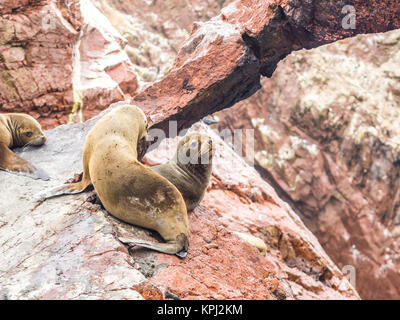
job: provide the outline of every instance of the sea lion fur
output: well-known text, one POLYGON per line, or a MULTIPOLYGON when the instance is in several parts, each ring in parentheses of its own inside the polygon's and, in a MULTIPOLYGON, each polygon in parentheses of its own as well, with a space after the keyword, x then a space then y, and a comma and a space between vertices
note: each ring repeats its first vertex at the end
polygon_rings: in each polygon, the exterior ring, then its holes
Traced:
POLYGON ((67 194, 79 193, 85 190, 92 184, 104 208, 112 215, 125 222, 157 231, 167 243, 158 243, 136 239, 119 238, 121 242, 132 245, 138 245, 169 254, 176 254, 181 257, 185 257, 189 244, 188 240, 189 234, 187 212, 186 206, 181 194, 173 184, 138 161, 138 146, 145 138, 147 134, 147 120, 140 108, 132 105, 123 105, 114 109, 98 121, 90 131, 85 142, 83 157, 83 177, 81 181, 57 188, 45 194, 41 199, 67 194))
POLYGON ((0 170, 21 173, 33 178, 39 178, 44 180, 48 180, 47 175, 33 166, 33 165, 13 152, 11 149, 14 148, 32 146, 41 146, 47 141, 39 123, 32 117, 26 114, 18 113, 9 113, 7 114, 0 114, 0 170))
POLYGON ((212 159, 215 151, 213 141, 209 135, 198 133, 189 133, 179 141, 176 152, 172 159, 166 163, 161 165, 151 167, 151 169, 167 179, 176 186, 181 193, 185 201, 188 211, 192 211, 203 199, 211 177, 212 169, 212 159))

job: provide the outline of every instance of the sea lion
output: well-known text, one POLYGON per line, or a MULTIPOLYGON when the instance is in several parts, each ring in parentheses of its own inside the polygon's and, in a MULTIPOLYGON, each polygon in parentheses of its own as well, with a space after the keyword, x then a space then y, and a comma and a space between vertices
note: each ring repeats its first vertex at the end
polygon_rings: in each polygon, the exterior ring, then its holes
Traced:
POLYGON ((90 131, 85 141, 83 157, 83 176, 81 181, 57 188, 46 194, 43 198, 48 198, 65 194, 72 194, 82 192, 92 184, 104 208, 111 214, 117 218, 128 223, 155 230, 162 236, 166 243, 158 243, 136 239, 119 238, 121 242, 131 244, 138 245, 169 254, 176 254, 181 257, 185 257, 189 244, 188 239, 189 231, 186 205, 182 196, 173 184, 138 161, 138 145, 146 138, 148 125, 145 114, 138 107, 131 105, 124 105, 114 109, 98 121, 90 131))
POLYGON ((176 152, 173 158, 164 164, 152 167, 151 169, 167 179, 176 186, 181 193, 185 201, 188 211, 192 211, 203 199, 211 177, 212 169, 212 159, 215 151, 211 137, 207 135, 198 133, 190 133, 185 136, 179 141, 176 152))
POLYGON ((10 113, 8 114, 0 114, 0 170, 30 174, 29 176, 36 178, 40 178, 44 180, 48 180, 48 177, 44 173, 37 170, 34 166, 11 151, 11 148, 31 146, 41 146, 47 141, 39 123, 32 117, 26 114, 14 113, 10 113))

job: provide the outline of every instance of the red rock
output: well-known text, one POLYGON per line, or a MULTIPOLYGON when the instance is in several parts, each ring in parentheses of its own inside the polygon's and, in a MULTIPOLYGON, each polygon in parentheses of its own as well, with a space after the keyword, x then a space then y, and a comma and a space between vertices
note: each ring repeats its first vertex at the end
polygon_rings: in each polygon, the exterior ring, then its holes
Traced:
MULTIPOLYGON (((181 260, 176 257, 157 253, 157 263, 168 265, 150 279, 166 292, 171 292, 180 298, 191 299, 308 299, 316 298, 329 299, 355 298, 352 292, 340 289, 340 273, 331 263, 311 233, 305 230, 302 223, 283 201, 279 199, 272 188, 250 167, 221 141, 217 136, 198 124, 193 130, 209 132, 217 145, 212 182, 201 205, 189 214, 190 232, 190 250, 186 259, 181 260), (253 235, 267 242, 268 253, 265 257, 254 247, 238 237, 236 231, 253 235), (263 196, 251 199, 250 194, 263 196), (303 261, 304 266, 296 260, 303 261)), ((159 148, 145 156, 146 162, 156 164, 171 156, 171 151, 175 150, 176 143, 161 143, 159 148)))
MULTIPOLYGON (((1 110, 22 111, 52 118, 53 111, 63 110, 62 116, 55 117, 58 123, 66 120, 77 95, 83 100, 85 112, 97 112, 110 103, 134 95, 134 102, 142 107, 155 127, 166 128, 168 120, 178 120, 179 128, 188 127, 202 117, 247 98, 260 88, 260 75, 271 76, 279 61, 295 50, 315 47, 360 33, 387 31, 400 27, 398 1, 354 1, 359 17, 356 30, 344 30, 338 23, 342 17, 341 8, 326 1, 236 1, 225 8, 220 15, 204 23, 196 24, 189 39, 183 44, 170 71, 163 79, 144 88, 137 94, 123 92, 122 87, 135 91, 133 71, 122 50, 125 41, 105 20, 101 25, 82 23, 82 11, 74 0, 69 8, 65 1, 41 1, 39 6, 28 7, 32 3, 20 0, 20 11, 9 1, 1 3, 0 27, 3 31, 0 46, 0 100, 1 110), (82 57, 73 64, 74 47, 82 57), (75 47, 81 30, 81 47, 75 47), (78 80, 72 87, 74 71, 78 80), (119 62, 106 64, 108 58, 119 62), (116 65, 125 63, 126 69, 116 65), (99 69, 93 69, 93 65, 100 65, 99 69)), ((357 294, 322 249, 315 238, 287 205, 278 198, 272 188, 243 163, 237 168, 225 164, 232 156, 222 157, 224 165, 217 168, 204 208, 200 207, 191 216, 193 251, 199 254, 182 262, 173 257, 156 256, 169 265, 151 279, 165 290, 185 298, 204 297, 323 298, 358 298, 357 294), (271 256, 261 258, 257 250, 233 235, 235 231, 250 233, 271 244, 271 256), (229 256, 235 257, 239 267, 231 273, 228 281, 220 277, 220 282, 212 275, 213 263, 217 262, 224 275, 229 271, 226 266, 229 256), (238 259, 238 248, 247 254, 247 259, 238 259), (192 276, 204 284, 196 292, 197 281, 191 282, 192 276), (191 270, 200 270, 200 274, 193 274, 191 270), (243 170, 247 175, 235 175, 243 170)), ((386 208, 383 195, 388 187, 378 183, 368 186, 367 190, 374 202, 364 202, 365 195, 355 190, 334 160, 319 154, 311 156, 312 166, 306 166, 301 176, 308 188, 296 189, 292 198, 305 200, 304 217, 310 219, 318 206, 326 206, 327 210, 319 219, 331 222, 336 231, 355 230, 354 241, 364 251, 350 250, 340 241, 330 241, 330 233, 318 234, 337 262, 346 248, 343 261, 356 261, 363 269, 361 287, 368 281, 368 270, 376 270, 376 264, 368 260, 377 243, 381 244, 385 238, 385 226, 369 222, 370 204, 377 202, 376 209, 386 208), (332 190, 339 192, 330 198, 323 195, 332 190), (339 182, 333 186, 331 179, 339 182)), ((84 270, 92 273, 88 280, 99 288, 108 287, 100 275, 113 273, 107 266, 113 263, 128 273, 132 272, 123 261, 126 255, 116 249, 117 243, 111 241, 105 256, 91 261, 85 250, 91 251, 97 242, 92 239, 76 245, 86 254, 79 254, 84 270)), ((73 279, 61 289, 39 287, 37 291, 50 298, 71 297, 72 289, 79 296, 83 295, 73 279)), ((396 295, 395 271, 388 267, 392 259, 381 252, 379 274, 387 275, 387 294, 396 295)), ((281 168, 283 189, 290 190, 296 183, 296 167, 281 168)), ((355 166, 357 172, 371 164, 367 148, 361 152, 362 166, 355 166)), ((47 266, 54 266, 52 259, 44 261, 38 267, 44 274, 47 266)), ((17 286, 8 283, 15 296, 23 295, 17 286)), ((356 150, 353 143, 345 141, 342 146, 349 150, 356 150)), ((318 141, 319 136, 303 137, 298 127, 299 138, 310 138, 311 143, 318 141)), ((286 99, 299 93, 291 90, 288 95, 276 99, 286 99)), ((305 124, 313 128, 312 119, 305 117, 305 124)), ((304 150, 298 150, 297 157, 305 156, 304 150)), ((290 113, 285 113, 280 121, 290 118, 290 113)), ((394 241, 388 250, 398 250, 394 241)), ((331 225, 321 223, 321 231, 331 225)), ((59 228, 68 230, 62 220, 59 228)), ((24 277, 15 269, 19 281, 24 277)), ((361 183, 359 176, 355 175, 354 181, 361 183)), ((23 187, 21 197, 28 197, 23 187)), ((44 209, 38 209, 34 214, 40 215, 44 209)), ((46 127, 54 124, 43 122, 46 127)), ((135 280, 142 278, 135 273, 135 280)), ((328 148, 339 148, 333 144, 328 148)), ((76 272, 68 270, 71 276, 76 272)))
POLYGON ((132 287, 139 293, 140 293, 145 300, 163 300, 164 298, 162 292, 155 286, 150 282, 146 281, 148 282, 143 282, 140 284, 132 287))
POLYGON ((75 4, 70 7, 68 12, 64 11, 65 1, 49 1, 42 1, 37 5, 33 6, 29 1, 9 1, 3 2, 0 8, 1 13, 0 24, 3 31, 0 41, 0 68, 1 77, 0 86, 0 111, 25 112, 35 112, 40 114, 39 121, 46 118, 50 126, 61 123, 55 119, 50 121, 54 116, 49 116, 48 112, 36 108, 52 108, 59 105, 65 105, 64 95, 71 94, 72 74, 72 48, 78 37, 81 23, 75 18, 79 15, 75 4))
MULTIPOLYGON (((0 199, 2 211, 0 222, 0 241, 3 257, 0 261, 0 297, 10 299, 172 299, 359 299, 357 293, 323 250, 316 239, 299 218, 276 194, 268 184, 214 133, 208 128, 200 125, 193 129, 209 133, 217 147, 212 182, 204 200, 189 216, 190 230, 190 245, 188 255, 184 260, 138 247, 128 249, 118 239, 119 234, 156 241, 160 238, 147 230, 124 223, 108 214, 96 201, 93 192, 50 199, 38 205, 31 196, 43 190, 43 183, 18 175, 0 172, 0 199), (238 236, 237 232, 253 235, 265 243, 268 252, 265 256, 255 247, 238 236)), ((46 132, 49 143, 41 149, 25 150, 23 156, 46 170, 53 179, 45 184, 45 188, 62 184, 76 172, 81 172, 82 147, 86 134, 99 117, 85 123, 63 126, 46 132)), ((164 144, 145 156, 150 164, 165 160, 176 148, 176 138, 168 151, 164 144)))
POLYGON ((138 85, 134 69, 123 49, 126 42, 112 27, 109 23, 88 1, 83 3, 85 9, 82 13, 79 1, 62 1, 46 0, 34 5, 23 0, 12 3, 8 1, 0 6, 1 13, 0 26, 3 31, 0 41, 0 111, 9 112, 23 112, 35 115, 45 129, 53 127, 67 122, 77 96, 73 92, 78 92, 84 104, 85 116, 92 117, 111 103, 125 98, 125 94, 132 95, 136 92, 138 85), (81 81, 74 83, 73 73, 84 73, 75 77, 81 81), (80 57, 76 56, 76 49, 80 45, 80 57), (80 58, 80 63, 73 62, 80 58))
POLYGON ((286 57, 290 52, 304 48, 312 48, 358 34, 387 31, 400 27, 400 7, 395 0, 389 0, 383 3, 379 1, 357 1, 355 7, 361 18, 357 20, 357 29, 344 30, 338 22, 344 18, 341 6, 334 6, 327 2, 312 2, 274 1, 268 3, 250 0, 233 2, 224 8, 219 15, 207 22, 195 24, 190 37, 182 46, 169 73, 161 80, 145 88, 135 96, 134 101, 149 115, 152 122, 161 128, 167 129, 167 120, 178 120, 178 128, 187 127, 208 114, 231 106, 237 102, 250 96, 260 88, 260 75, 271 76, 280 60, 286 57), (383 23, 378 26, 372 22, 374 16, 383 23), (363 19, 366 13, 373 13, 363 19), (164 109, 162 115, 159 112, 160 108, 164 109), (312 19, 315 15, 319 19, 312 19))
POLYGON ((216 114, 220 119, 219 128, 254 128, 256 156, 258 168, 268 182, 275 186, 282 198, 291 204, 320 242, 329 255, 339 267, 352 266, 355 272, 357 289, 362 297, 368 299, 399 299, 400 278, 397 272, 399 268, 398 243, 399 225, 399 188, 398 184, 399 132, 396 122, 398 99, 389 93, 400 86, 389 70, 398 63, 399 31, 385 34, 351 39, 312 51, 295 53, 282 62, 272 78, 263 80, 263 87, 256 95, 232 108, 216 114), (285 159, 282 155, 285 149, 294 156, 285 159))

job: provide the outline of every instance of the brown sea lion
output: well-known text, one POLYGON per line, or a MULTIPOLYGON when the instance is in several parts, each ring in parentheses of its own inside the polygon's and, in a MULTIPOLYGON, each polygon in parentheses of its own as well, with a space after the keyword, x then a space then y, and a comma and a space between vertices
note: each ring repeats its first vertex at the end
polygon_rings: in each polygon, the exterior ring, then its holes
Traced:
POLYGON ((203 199, 211 177, 212 169, 212 159, 215 151, 211 137, 207 135, 198 133, 190 133, 185 136, 179 141, 176 152, 173 158, 164 164, 152 167, 151 169, 167 179, 176 186, 181 193, 185 201, 188 211, 193 210, 203 199))
POLYGON ((39 123, 32 117, 26 114, 14 113, 16 114, 10 113, 8 114, 0 114, 0 170, 29 174, 28 176, 35 178, 40 178, 44 180, 48 180, 48 176, 38 170, 30 163, 17 155, 11 151, 11 148, 34 146, 41 146, 47 141, 39 123))
POLYGON ((121 242, 145 247, 169 254, 176 254, 181 257, 185 257, 188 247, 188 222, 186 205, 182 196, 175 186, 166 179, 142 164, 137 159, 138 155, 137 148, 147 135, 147 122, 146 117, 139 107, 131 105, 125 105, 116 108, 99 120, 90 131, 85 142, 83 157, 83 176, 81 181, 55 189, 44 194, 40 200, 64 194, 72 194, 82 192, 92 184, 103 206, 109 213, 125 222, 157 231, 167 243, 159 243, 135 239, 120 238, 121 242))

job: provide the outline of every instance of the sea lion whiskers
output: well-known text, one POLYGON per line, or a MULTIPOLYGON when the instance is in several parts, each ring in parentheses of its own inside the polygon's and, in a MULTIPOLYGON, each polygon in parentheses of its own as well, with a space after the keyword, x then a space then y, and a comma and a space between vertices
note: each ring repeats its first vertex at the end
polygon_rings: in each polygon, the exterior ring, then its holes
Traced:
POLYGON ((27 147, 28 148, 30 146, 37 146, 39 142, 38 140, 33 140, 29 142, 28 142, 24 145, 22 147, 22 151, 25 151, 27 147))

